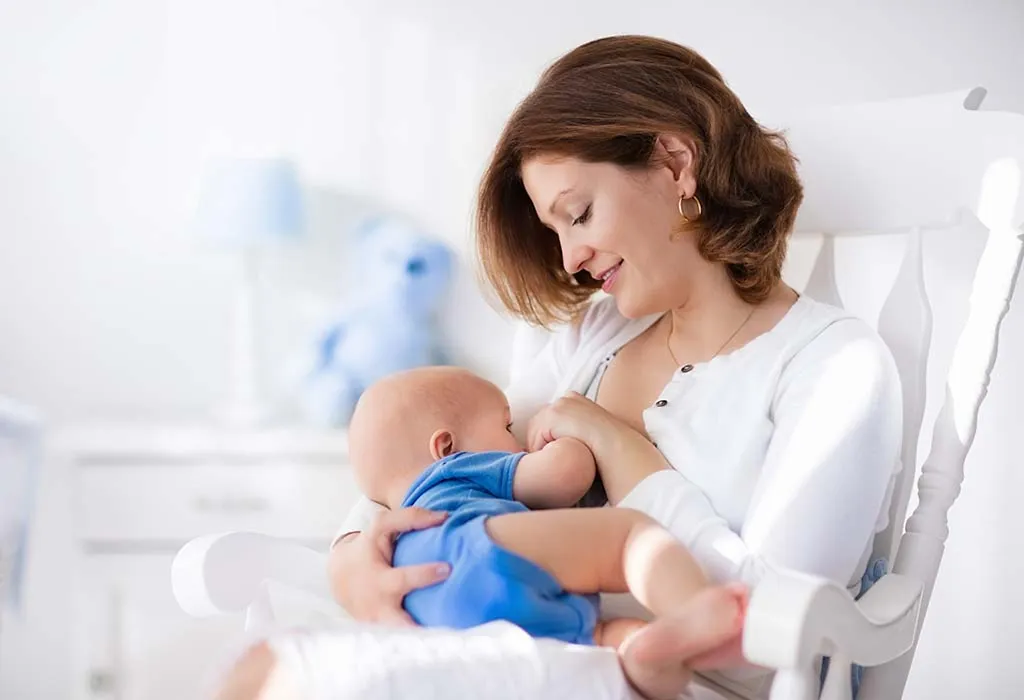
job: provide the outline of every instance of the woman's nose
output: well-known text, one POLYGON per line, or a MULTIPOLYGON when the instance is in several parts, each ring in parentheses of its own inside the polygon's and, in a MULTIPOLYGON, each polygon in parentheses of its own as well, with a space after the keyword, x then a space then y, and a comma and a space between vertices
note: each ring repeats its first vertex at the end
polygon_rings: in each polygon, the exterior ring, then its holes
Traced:
POLYGON ((589 261, 593 256, 594 250, 587 246, 577 244, 572 245, 562 242, 562 251, 563 267, 570 275, 574 275, 579 272, 585 263, 589 261))

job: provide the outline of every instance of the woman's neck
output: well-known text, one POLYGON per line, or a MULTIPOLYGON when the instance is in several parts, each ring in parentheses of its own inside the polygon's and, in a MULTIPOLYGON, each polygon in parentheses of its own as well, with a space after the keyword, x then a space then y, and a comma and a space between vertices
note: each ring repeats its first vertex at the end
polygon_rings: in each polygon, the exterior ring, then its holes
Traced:
POLYGON ((666 327, 665 336, 676 357, 683 363, 703 361, 708 361, 718 353, 727 351, 730 346, 738 342, 742 344, 743 330, 751 325, 760 305, 751 304, 743 300, 735 290, 724 268, 720 265, 710 265, 703 270, 704 274, 692 279, 691 293, 684 304, 669 311, 663 323, 666 327))

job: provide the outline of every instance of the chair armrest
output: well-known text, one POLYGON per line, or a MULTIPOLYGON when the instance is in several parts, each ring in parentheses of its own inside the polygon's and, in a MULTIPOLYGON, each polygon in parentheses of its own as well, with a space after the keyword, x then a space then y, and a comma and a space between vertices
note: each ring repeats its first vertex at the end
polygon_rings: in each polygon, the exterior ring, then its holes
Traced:
POLYGON ((747 613, 743 643, 744 656, 753 663, 782 671, 791 671, 800 675, 784 674, 783 684, 789 687, 800 686, 800 691, 792 694, 799 697, 816 682, 815 664, 819 655, 839 656, 845 662, 874 667, 897 658, 913 647, 923 590, 920 582, 904 575, 890 574, 883 576, 858 600, 854 600, 847 590, 828 580, 792 572, 769 574, 754 590, 747 613))
POLYGON ((172 564, 172 589, 178 603, 185 612, 196 617, 204 617, 228 614, 246 610, 264 591, 266 582, 275 581, 327 600, 331 599, 326 570, 326 555, 286 540, 256 533, 232 532, 203 536, 190 541, 179 550, 172 564))

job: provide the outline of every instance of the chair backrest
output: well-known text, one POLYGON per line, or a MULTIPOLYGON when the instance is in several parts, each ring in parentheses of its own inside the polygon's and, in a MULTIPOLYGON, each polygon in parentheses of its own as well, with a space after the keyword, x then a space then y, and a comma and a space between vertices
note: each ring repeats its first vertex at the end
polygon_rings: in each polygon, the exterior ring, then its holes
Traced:
MULTIPOLYGON (((799 162, 806 195, 796 223, 796 236, 821 235, 823 240, 804 292, 819 300, 843 306, 836 282, 835 239, 841 237, 909 233, 903 260, 879 315, 878 330, 895 357, 904 393, 904 436, 900 471, 893 486, 888 527, 875 538, 874 556, 894 560, 893 570, 916 577, 925 587, 918 627, 920 631, 948 532, 947 514, 961 487, 964 460, 973 438, 977 413, 994 361, 999 323, 1006 311, 1020 265, 1021 229, 1024 212, 1020 173, 1024 166, 1024 115, 978 110, 986 92, 978 88, 968 91, 815 110, 787 120, 762 122, 784 129, 799 162), (925 379, 932 333, 931 307, 924 281, 922 242, 929 231, 965 222, 964 214, 972 214, 990 233, 975 276, 970 309, 950 365, 945 402, 934 427, 932 448, 923 465, 915 514, 906 521, 926 400, 925 379)), ((865 671, 861 697, 899 697, 903 691, 914 650, 895 662, 865 671)))

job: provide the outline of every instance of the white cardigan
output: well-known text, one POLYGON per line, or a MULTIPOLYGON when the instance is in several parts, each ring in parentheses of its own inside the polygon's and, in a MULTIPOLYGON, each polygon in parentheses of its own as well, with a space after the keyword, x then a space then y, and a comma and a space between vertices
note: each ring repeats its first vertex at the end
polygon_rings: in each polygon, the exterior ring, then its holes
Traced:
MULTIPOLYGON (((673 467, 646 477, 618 504, 648 513, 685 544, 715 581, 740 580, 754 586, 768 568, 779 567, 819 575, 856 590, 870 553, 874 533, 885 527, 899 459, 902 430, 901 390, 895 364, 886 345, 870 326, 841 309, 801 296, 774 328, 735 351, 676 373, 642 417, 649 435, 673 467)), ((601 362, 653 324, 658 315, 630 321, 620 316, 611 297, 593 303, 581 321, 553 332, 523 327, 515 342, 508 395, 517 432, 545 404, 571 390, 585 393, 601 362)), ((339 535, 365 528, 379 506, 363 498, 353 509, 339 535)))

